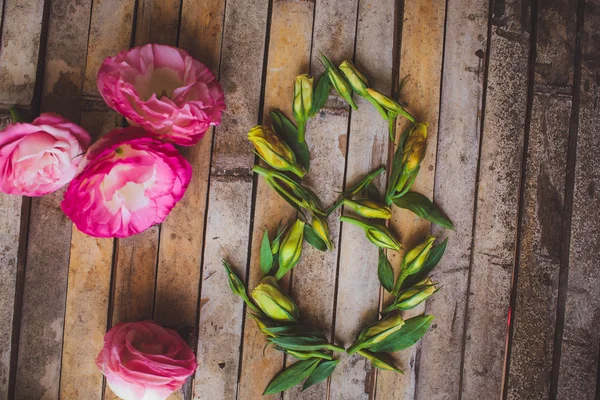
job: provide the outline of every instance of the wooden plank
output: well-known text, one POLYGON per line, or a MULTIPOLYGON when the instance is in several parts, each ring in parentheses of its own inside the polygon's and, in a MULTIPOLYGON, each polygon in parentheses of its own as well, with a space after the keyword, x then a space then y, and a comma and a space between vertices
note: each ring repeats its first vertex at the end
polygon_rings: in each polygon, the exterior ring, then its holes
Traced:
MULTIPOLYGON (((311 171, 304 179, 304 183, 316 192, 324 204, 332 204, 344 187, 344 170, 346 161, 349 114, 349 105, 335 94, 330 97, 322 111, 308 122, 306 138, 311 155, 311 171)), ((291 294, 298 304, 301 316, 312 325, 331 336, 333 332, 335 287, 339 246, 340 228, 339 217, 342 211, 338 209, 328 218, 331 237, 334 247, 333 251, 321 252, 309 246, 305 246, 300 264, 293 269, 291 294)), ((320 2, 316 4, 310 72, 312 76, 320 76, 324 70, 318 56, 319 49, 337 65, 345 59, 352 60, 355 40, 358 5, 357 0, 346 0, 334 2, 320 2)), ((327 382, 325 381, 302 393, 299 386, 284 393, 284 399, 319 399, 326 398, 328 390, 327 382)), ((288 357, 288 365, 293 361, 288 357)))
MULTIPOLYGON (((58 396, 63 340, 63 332, 71 235, 71 224, 60 208, 64 189, 48 195, 32 199, 31 206, 23 300, 15 392, 16 398, 54 398, 58 396)), ((82 2, 75 5, 68 1, 54 1, 50 6, 45 56, 41 106, 42 112, 56 112, 75 121, 79 120, 82 80, 86 57, 91 1, 82 2)))
POLYGON ((575 177, 570 242, 568 280, 557 389, 557 399, 598 399, 598 377, 600 337, 599 329, 600 323, 600 290, 598 286, 600 275, 598 268, 600 261, 600 250, 598 246, 600 235, 600 219, 597 212, 600 202, 598 183, 600 172, 597 153, 600 143, 598 132, 600 128, 600 117, 597 106, 600 96, 600 65, 597 61, 600 57, 597 36, 600 25, 600 3, 596 0, 587 0, 585 4, 585 15, 583 19, 581 78, 579 93, 579 114, 574 179, 575 177))
MULTIPOLYGON (((271 121, 268 115, 271 110, 279 109, 291 118, 294 80, 297 75, 308 72, 311 46, 314 5, 313 1, 284 1, 274 1, 271 16, 270 35, 266 76, 263 121, 271 121)), ((270 381, 282 368, 284 359, 283 354, 270 349, 262 354, 266 341, 251 318, 245 318, 241 368, 238 399, 254 400, 260 397, 270 381)), ((258 284, 262 276, 260 269, 260 246, 264 230, 268 229, 271 236, 275 235, 279 223, 288 224, 293 222, 296 216, 296 211, 267 185, 260 177, 257 182, 251 254, 248 278, 248 287, 253 288, 258 284)), ((288 287, 290 281, 286 279, 281 282, 282 287, 288 287)), ((280 394, 266 397, 271 399, 280 398, 280 394)))
POLYGON ((445 231, 438 227, 433 227, 434 236, 449 237, 449 245, 440 264, 434 271, 435 280, 443 287, 426 306, 426 312, 435 316, 432 326, 422 341, 416 394, 417 398, 434 399, 457 398, 459 394, 465 310, 471 251, 475 189, 481 128, 481 113, 487 44, 489 0, 450 0, 447 5, 445 45, 438 140, 434 200, 451 218, 457 231, 445 231))
MULTIPOLYGON (((351 344, 363 328, 378 318, 379 292, 380 285, 376 271, 378 251, 367 239, 363 231, 353 226, 343 224, 341 230, 340 254, 334 338, 347 345, 351 344), (357 293, 362 293, 358 302, 357 293)), ((355 56, 355 66, 369 76, 369 85, 384 93, 391 94, 394 69, 394 53, 395 1, 391 0, 381 1, 359 1, 355 56)), ((358 110, 351 113, 346 172, 346 187, 353 185, 361 179, 367 172, 387 163, 388 155, 388 123, 369 102, 356 96, 358 110)), ((369 361, 356 354, 350 357, 345 356, 331 379, 329 396, 333 399, 369 399, 373 390, 374 369, 369 361)), ((384 173, 375 182, 381 193, 385 192, 387 178, 384 173)))
POLYGON ((507 323, 515 250, 521 168, 522 150, 525 128, 528 80, 528 60, 530 49, 530 10, 523 1, 507 1, 503 6, 493 7, 485 114, 482 138, 471 273, 468 303, 463 368, 462 399, 479 399, 483 392, 490 398, 501 397, 503 366, 507 333, 507 323))
POLYGON ((137 46, 149 43, 163 44, 172 46, 176 44, 178 35, 180 10, 181 2, 166 0, 142 0, 138 2, 135 29, 135 45, 137 46))
MULTIPOLYGON (((11 364, 11 356, 13 349, 13 327, 15 304, 17 293, 18 265, 20 261, 19 248, 21 229, 21 213, 23 198, 19 196, 0 193, 0 219, 3 223, 3 229, 0 233, 0 277, 0 317, 5 323, 0 332, 0 399, 9 399, 9 379, 11 364)), ((11 121, 10 115, 2 113, 0 117, 0 131, 6 127, 11 121)))
POLYGON ((45 0, 4 0, 4 16, 1 27, 0 58, 0 104, 10 105, 31 106, 33 99, 36 81, 41 35, 42 22, 45 0))
POLYGON ((248 172, 255 158, 246 137, 248 129, 257 124, 259 109, 268 7, 264 2, 247 2, 239 0, 229 0, 225 12, 222 62, 220 70, 220 80, 227 97, 227 110, 222 123, 216 130, 212 159, 202 276, 199 323, 198 358, 202 363, 196 373, 194 385, 194 399, 235 398, 237 390, 237 379, 239 371, 239 346, 242 340, 243 306, 232 294, 226 283, 227 279, 220 258, 227 257, 238 272, 245 271, 248 258, 248 249, 252 195, 252 178, 248 172), (246 23, 240 24, 242 18, 246 23))
POLYGON ((562 255, 563 209, 573 87, 573 70, 575 63, 576 8, 570 0, 540 2, 538 7, 537 34, 533 104, 527 153, 519 264, 517 282, 515 307, 513 311, 512 344, 508 367, 507 396, 512 399, 549 399, 553 365, 553 353, 560 265, 562 255))
MULTIPOLYGON (((416 3, 409 2, 405 3, 403 20, 399 79, 409 75, 410 79, 402 93, 402 100, 408 104, 408 108, 418 121, 429 122, 428 135, 428 147, 417 178, 412 189, 431 198, 433 194, 436 159, 440 96, 445 7, 443 3, 438 1, 428 1, 416 3)), ((377 371, 376 397, 380 399, 392 398, 397 399, 412 399, 415 391, 417 351, 418 346, 394 354, 397 365, 406 372, 404 376, 391 371, 377 371)), ((430 223, 417 217, 409 211, 394 207, 390 224, 391 229, 398 234, 404 247, 408 250, 421 242, 430 231, 430 223)), ((402 253, 389 252, 388 257, 397 274, 400 267, 402 253)), ((424 312, 424 307, 420 306, 403 314, 406 319, 424 312)), ((407 126, 406 120, 399 119, 395 130, 402 132, 407 126)), ((388 294, 383 300, 386 305, 391 299, 388 294)))

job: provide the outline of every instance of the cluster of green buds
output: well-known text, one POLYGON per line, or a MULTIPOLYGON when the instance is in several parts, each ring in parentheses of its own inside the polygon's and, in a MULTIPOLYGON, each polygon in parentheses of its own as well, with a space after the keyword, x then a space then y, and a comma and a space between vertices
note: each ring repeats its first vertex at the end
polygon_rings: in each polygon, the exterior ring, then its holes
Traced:
POLYGON ((295 154, 292 150, 274 131, 270 126, 258 125, 250 130, 248 134, 248 138, 254 145, 257 153, 267 164, 276 169, 282 171, 289 171, 295 174, 301 178, 306 174, 306 170, 302 166, 297 163, 295 154))
POLYGON ((301 143, 305 141, 305 131, 307 122, 311 115, 313 107, 313 78, 306 74, 303 74, 296 77, 294 87, 293 111, 294 117, 298 125, 298 139, 301 143))
POLYGON ((394 310, 408 310, 417 306, 435 293, 438 290, 432 280, 428 277, 405 290, 400 291, 393 303, 382 311, 382 315, 385 315, 394 310))
POLYGON ((339 217, 342 222, 346 222, 362 228, 365 232, 367 239, 378 247, 398 251, 402 248, 401 244, 398 241, 385 225, 376 223, 367 223, 358 219, 346 216, 339 217))

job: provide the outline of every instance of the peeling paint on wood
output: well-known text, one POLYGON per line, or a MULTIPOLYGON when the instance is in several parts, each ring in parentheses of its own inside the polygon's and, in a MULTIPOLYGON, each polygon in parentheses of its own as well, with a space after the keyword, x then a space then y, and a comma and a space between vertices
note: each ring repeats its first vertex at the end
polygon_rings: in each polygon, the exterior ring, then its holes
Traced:
POLYGON ((446 400, 459 398, 463 336, 468 277, 470 265, 476 178, 481 128, 481 113, 487 42, 489 0, 450 0, 447 6, 444 63, 441 98, 434 202, 449 215, 457 231, 444 230, 433 226, 434 235, 449 238, 449 243, 443 258, 432 274, 442 288, 426 305, 426 312, 435 316, 431 328, 422 341, 416 392, 417 398, 446 400))
POLYGON ((507 320, 515 250, 522 151, 524 138, 528 80, 528 60, 530 49, 530 12, 527 2, 518 1, 507 1, 501 9, 495 8, 491 17, 493 25, 490 46, 487 93, 482 140, 471 275, 467 313, 462 395, 462 399, 478 399, 484 392, 491 398, 501 397, 503 368, 507 331, 507 320))
MULTIPOLYGON (((405 3, 402 30, 399 80, 409 75, 409 80, 402 93, 401 101, 406 102, 410 111, 419 121, 428 122, 428 147, 417 179, 411 189, 432 198, 433 194, 436 159, 441 81, 445 6, 438 1, 425 1, 416 3, 405 3)), ((402 375, 392 371, 377 371, 376 398, 413 399, 416 382, 416 364, 420 343, 412 348, 392 354, 397 364, 406 373, 402 375)), ((398 235, 405 249, 409 249, 421 242, 430 231, 431 224, 408 211, 394 206, 389 228, 398 235)), ((400 267, 402 252, 388 252, 388 256, 397 276, 400 267)), ((422 305, 402 314, 405 319, 424 313, 422 305)), ((406 120, 399 118, 396 129, 399 134, 409 125, 406 120)), ((392 297, 387 294, 384 298, 384 306, 388 304, 392 297)))
MULTIPOLYGON (((291 119, 293 115, 291 109, 293 94, 294 80, 297 75, 308 72, 312 32, 314 2, 280 1, 273 4, 266 76, 263 121, 270 123, 269 112, 278 108, 291 119)), ((254 320, 246 317, 244 327, 244 336, 238 398, 250 400, 260 398, 271 379, 283 368, 284 354, 270 348, 262 354, 266 341, 263 334, 258 329, 254 320)), ((262 277, 260 269, 260 250, 264 229, 268 229, 272 240, 275 236, 279 222, 288 225, 294 222, 296 211, 265 183, 260 176, 257 180, 257 191, 254 206, 254 222, 252 236, 252 244, 248 284, 249 289, 255 288, 262 277)), ((280 283, 282 288, 289 288, 289 282, 286 276, 280 283)), ((275 395, 263 397, 267 399, 274 399, 281 396, 275 395)))
MULTIPOLYGON (((378 318, 379 291, 380 286, 377 274, 378 249, 366 237, 363 230, 351 225, 342 224, 341 235, 337 300, 335 312, 335 339, 347 347, 355 340, 362 329, 378 318), (360 292, 360 301, 356 300, 360 292)), ((389 33, 394 31, 394 15, 395 2, 391 0, 384 1, 359 1, 355 59, 355 66, 368 76, 370 86, 388 94, 392 94, 394 36, 389 33)), ((386 164, 388 156, 388 123, 369 102, 355 95, 359 110, 351 112, 346 172, 346 187, 350 187, 361 179, 366 173, 386 164)), ((340 354, 342 361, 331 378, 329 396, 333 399, 369 399, 372 394, 374 369, 370 362, 357 354, 350 357, 340 354)), ((386 175, 382 174, 375 182, 382 194, 385 190, 386 175)), ((344 208, 344 214, 353 213, 344 208)))

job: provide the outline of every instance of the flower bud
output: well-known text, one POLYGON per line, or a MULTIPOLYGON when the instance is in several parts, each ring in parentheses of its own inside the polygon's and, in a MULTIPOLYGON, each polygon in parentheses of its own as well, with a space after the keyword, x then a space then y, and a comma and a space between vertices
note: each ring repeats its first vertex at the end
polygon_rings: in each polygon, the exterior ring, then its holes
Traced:
POLYGON ((289 146, 268 126, 259 125, 251 129, 248 134, 248 138, 254 145, 259 156, 268 164, 274 168, 279 170, 292 172, 300 177, 304 176, 306 172, 303 167, 296 162, 296 156, 289 146))
POLYGON ((412 171, 419 165, 424 157, 427 144, 426 142, 427 136, 427 131, 428 123, 415 123, 407 137, 403 147, 403 158, 402 160, 407 170, 412 171))
POLYGON ((353 109, 357 111, 358 107, 352 98, 352 89, 350 85, 326 56, 320 53, 320 60, 325 68, 330 81, 340 96, 344 98, 350 105, 353 109))
POLYGON ((328 225, 327 221, 323 218, 313 214, 312 222, 311 220, 311 225, 316 234, 326 243, 328 249, 332 249, 333 245, 330 238, 330 234, 328 225))
POLYGON ((354 201, 349 199, 344 199, 344 205, 355 211, 357 214, 366 218, 387 219, 391 218, 391 208, 387 206, 368 199, 363 199, 354 201))
POLYGON ((368 97, 367 88, 369 83, 366 77, 359 71, 355 67, 350 61, 344 61, 340 64, 339 69, 345 76, 350 85, 355 92, 362 97, 368 97))
POLYGON ((434 242, 436 238, 432 236, 428 236, 423 242, 412 249, 405 254, 402 260, 401 265, 401 270, 403 274, 406 274, 406 276, 412 275, 418 273, 426 260, 428 256, 434 242))
POLYGON ((305 351, 289 350, 281 349, 288 354, 295 358, 299 360, 305 360, 313 358, 318 358, 328 360, 333 360, 333 356, 319 351, 305 351))
POLYGON ((394 371, 398 372, 402 374, 405 373, 403 371, 394 365, 393 361, 389 355, 385 353, 375 353, 365 350, 358 350, 359 354, 367 359, 376 367, 383 370, 394 371))
POLYGON ((299 262, 302 251, 304 228, 305 223, 300 220, 296 220, 296 222, 291 226, 281 242, 279 254, 279 268, 276 274, 277 281, 280 279, 299 262))
POLYGON ((391 305, 382 311, 382 315, 385 315, 394 310, 408 310, 415 307, 435 293, 437 289, 436 289, 435 285, 430 278, 426 278, 408 289, 402 291, 391 305))
POLYGON ((352 354, 355 352, 364 348, 368 348, 373 345, 382 341, 390 335, 399 330, 404 325, 404 321, 400 315, 395 315, 378 321, 365 328, 360 334, 357 340, 347 351, 348 354, 352 354))
POLYGON ((313 78, 305 74, 303 74, 296 77, 294 87, 293 113, 298 125, 298 142, 304 142, 306 123, 308 119, 312 108, 313 90, 313 78))
POLYGON ((399 251, 402 247, 385 225, 377 224, 367 224, 357 219, 345 216, 340 217, 341 222, 347 222, 360 227, 364 229, 368 240, 377 246, 383 248, 391 249, 397 251, 399 251))
POLYGON ((380 92, 376 90, 371 88, 366 89, 368 95, 372 98, 379 104, 386 109, 396 114, 401 115, 408 119, 408 120, 415 123, 415 118, 403 108, 400 104, 386 96, 380 92))
POLYGON ((251 294, 253 300, 268 317, 275 321, 288 322, 297 322, 299 318, 299 313, 296 305, 292 299, 281 292, 276 279, 271 276, 267 276, 254 288, 251 294))

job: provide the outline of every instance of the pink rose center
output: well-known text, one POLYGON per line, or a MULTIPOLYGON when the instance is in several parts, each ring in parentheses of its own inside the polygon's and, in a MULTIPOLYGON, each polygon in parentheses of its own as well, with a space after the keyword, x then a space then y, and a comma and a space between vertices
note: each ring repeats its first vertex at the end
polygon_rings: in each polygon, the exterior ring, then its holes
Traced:
POLYGON ((133 83, 135 88, 142 100, 146 101, 151 98, 154 93, 159 100, 164 96, 171 98, 176 89, 184 86, 184 83, 177 71, 165 67, 153 69, 150 68, 146 74, 137 75, 133 83))

